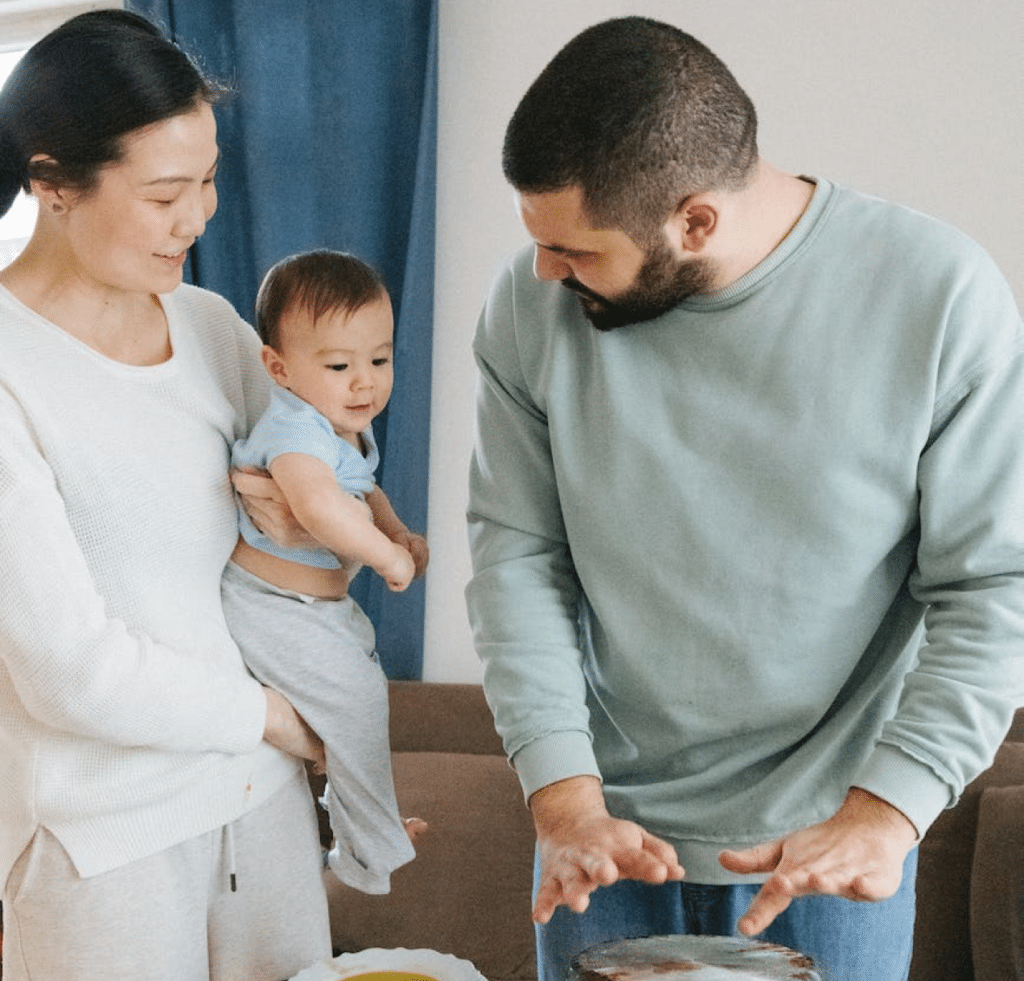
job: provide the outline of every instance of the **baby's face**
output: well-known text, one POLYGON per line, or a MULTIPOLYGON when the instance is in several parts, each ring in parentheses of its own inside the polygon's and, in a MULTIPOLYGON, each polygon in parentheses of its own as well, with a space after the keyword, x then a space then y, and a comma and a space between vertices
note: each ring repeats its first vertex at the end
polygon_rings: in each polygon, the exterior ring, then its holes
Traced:
POLYGON ((264 350, 264 359, 272 378, 321 412, 330 422, 338 435, 361 449, 359 435, 387 404, 393 386, 393 315, 389 297, 381 296, 348 314, 343 311, 332 311, 313 323, 308 312, 298 309, 286 312, 281 323, 281 351, 264 350))

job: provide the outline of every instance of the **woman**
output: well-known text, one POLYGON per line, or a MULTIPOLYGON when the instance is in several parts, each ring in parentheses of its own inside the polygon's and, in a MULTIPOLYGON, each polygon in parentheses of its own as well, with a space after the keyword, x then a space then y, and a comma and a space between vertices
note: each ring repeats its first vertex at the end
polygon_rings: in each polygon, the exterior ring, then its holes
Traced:
POLYGON ((284 978, 331 952, 315 818, 301 758, 322 759, 322 748, 285 700, 248 676, 225 626, 220 604, 220 574, 236 540, 236 514, 227 474, 229 446, 261 412, 268 392, 256 335, 222 299, 180 282, 185 255, 215 210, 216 133, 211 104, 216 94, 182 53, 142 18, 118 10, 75 17, 32 47, 0 94, 0 214, 22 186, 39 201, 38 221, 24 253, 0 274, 0 812, 5 979, 193 981, 284 978))

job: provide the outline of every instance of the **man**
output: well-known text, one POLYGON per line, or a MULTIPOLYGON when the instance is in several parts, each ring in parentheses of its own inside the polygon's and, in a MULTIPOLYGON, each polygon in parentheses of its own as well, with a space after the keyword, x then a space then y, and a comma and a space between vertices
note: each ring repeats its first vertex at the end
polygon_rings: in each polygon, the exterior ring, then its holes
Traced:
POLYGON ((533 814, 538 836, 536 919, 541 977, 559 981, 576 952, 604 939, 658 933, 753 933, 811 954, 825 978, 892 981, 908 974, 913 926, 915 845, 937 815, 989 764, 1020 700, 1024 633, 1024 331, 1008 286, 981 249, 941 223, 816 179, 782 174, 757 155, 755 110, 726 67, 698 41, 668 25, 633 17, 595 25, 569 43, 530 87, 508 125, 503 164, 534 247, 518 256, 492 288, 474 343, 481 374, 469 513, 474 575, 466 594, 490 704, 533 814))

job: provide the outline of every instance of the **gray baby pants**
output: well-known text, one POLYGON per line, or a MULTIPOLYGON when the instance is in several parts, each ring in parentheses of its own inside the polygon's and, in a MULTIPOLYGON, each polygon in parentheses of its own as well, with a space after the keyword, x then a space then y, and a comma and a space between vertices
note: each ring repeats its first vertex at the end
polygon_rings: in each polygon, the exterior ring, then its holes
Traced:
POLYGON ((365 893, 380 894, 390 891, 390 873, 416 855, 398 813, 390 760, 387 681, 376 656, 374 627, 353 599, 317 600, 280 590, 230 562, 222 579, 222 597, 228 625, 250 671, 262 683, 282 693, 325 744, 328 782, 326 805, 335 840, 327 860, 340 880, 365 893))

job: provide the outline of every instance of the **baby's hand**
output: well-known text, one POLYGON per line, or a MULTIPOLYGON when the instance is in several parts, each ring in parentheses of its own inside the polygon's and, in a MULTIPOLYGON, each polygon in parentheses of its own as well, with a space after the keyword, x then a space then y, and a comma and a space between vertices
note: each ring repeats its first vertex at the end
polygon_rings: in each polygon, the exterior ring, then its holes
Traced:
POLYGON ((396 543, 404 547, 412 556, 415 566, 415 578, 424 575, 429 559, 429 549, 423 536, 407 531, 393 539, 396 543))
POLYGON ((392 543, 392 547, 389 551, 386 561, 379 566, 376 570, 386 582, 390 590, 397 592, 404 591, 409 585, 415 574, 415 564, 412 556, 408 550, 400 545, 392 543))

